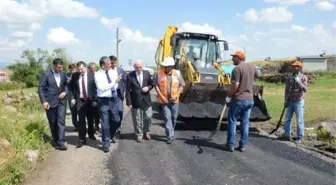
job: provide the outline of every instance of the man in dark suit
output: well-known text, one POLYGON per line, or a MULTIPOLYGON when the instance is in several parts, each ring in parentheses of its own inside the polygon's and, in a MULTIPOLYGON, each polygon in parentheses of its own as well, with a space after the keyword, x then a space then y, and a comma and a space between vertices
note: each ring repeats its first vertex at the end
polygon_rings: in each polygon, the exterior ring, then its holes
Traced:
POLYGON ((97 105, 97 90, 96 86, 93 72, 87 70, 87 65, 83 61, 77 63, 78 72, 72 75, 72 79, 70 83, 70 88, 73 99, 71 100, 71 104, 77 104, 77 108, 79 116, 78 132, 79 136, 79 141, 77 147, 81 147, 86 144, 86 131, 87 133, 86 127, 85 118, 87 118, 88 126, 88 134, 90 139, 95 140, 94 131, 93 121, 94 117, 94 109, 97 105))
MULTIPOLYGON (((78 117, 77 108, 76 106, 71 104, 71 101, 73 98, 71 93, 69 93, 69 95, 67 97, 70 110, 71 113, 72 123, 74 127, 74 131, 77 131, 78 117)), ((67 78, 68 86, 70 82, 73 74, 77 72, 76 64, 69 64, 68 68, 69 72, 67 74, 68 80, 67 78)))
MULTIPOLYGON (((115 56, 111 55, 109 57, 111 61, 111 70, 116 70, 119 77, 121 74, 121 79, 118 84, 117 87, 117 92, 119 100, 120 100, 119 103, 118 107, 120 120, 118 124, 117 130, 112 130, 110 131, 112 136, 117 136, 120 134, 121 130, 121 124, 123 117, 123 104, 126 87, 126 84, 127 76, 125 72, 122 67, 117 67, 117 63, 118 59, 115 56)), ((112 137, 112 142, 116 143, 115 142, 115 137, 112 137)), ((112 126, 111 129, 113 128, 112 126)))
POLYGON ((62 72, 63 68, 63 62, 60 58, 53 59, 53 67, 47 70, 43 73, 39 83, 38 90, 40 101, 42 103, 43 107, 46 111, 47 116, 49 123, 49 125, 54 142, 53 145, 56 149, 63 150, 67 150, 67 146, 65 144, 65 138, 64 140, 65 132, 65 121, 67 101, 66 97, 68 93, 67 77, 66 73, 62 72))
POLYGON ((152 120, 152 114, 150 90, 153 88, 153 80, 150 74, 147 70, 143 70, 143 64, 141 60, 137 60, 134 64, 135 71, 131 72, 127 77, 126 94, 126 104, 132 108, 131 110, 134 126, 135 135, 137 136, 136 140, 140 143, 143 138, 150 140, 151 139, 150 132, 150 128, 152 120))
MULTIPOLYGON (((94 118, 95 130, 96 133, 100 132, 99 125, 100 121, 99 108, 98 106, 93 108, 95 109, 95 110, 93 114, 94 114, 94 118)), ((88 64, 88 68, 91 72, 95 73, 97 70, 97 64, 93 62, 92 62, 88 64)))

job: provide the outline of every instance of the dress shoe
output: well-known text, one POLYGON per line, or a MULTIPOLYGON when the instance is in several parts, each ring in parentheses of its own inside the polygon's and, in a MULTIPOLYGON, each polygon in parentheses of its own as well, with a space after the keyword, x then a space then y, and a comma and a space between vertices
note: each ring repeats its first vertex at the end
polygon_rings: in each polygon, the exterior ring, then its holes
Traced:
POLYGON ((68 149, 69 148, 65 145, 60 145, 62 146, 58 146, 58 149, 64 151, 68 149))
POLYGON ((104 146, 103 150, 106 154, 107 153, 109 152, 109 148, 105 147, 104 146))
POLYGON ((79 148, 85 145, 86 145, 86 141, 80 140, 77 144, 77 148, 79 148))
POLYGON ((147 132, 144 136, 145 139, 150 140, 151 140, 151 136, 149 132, 147 132))
POLYGON ((97 140, 95 136, 93 135, 88 137, 90 138, 89 139, 93 140, 97 140))
POLYGON ((116 143, 116 139, 114 138, 113 137, 110 141, 112 142, 110 143, 116 143))
POLYGON ((139 143, 143 142, 142 141, 142 137, 137 137, 136 141, 139 143))

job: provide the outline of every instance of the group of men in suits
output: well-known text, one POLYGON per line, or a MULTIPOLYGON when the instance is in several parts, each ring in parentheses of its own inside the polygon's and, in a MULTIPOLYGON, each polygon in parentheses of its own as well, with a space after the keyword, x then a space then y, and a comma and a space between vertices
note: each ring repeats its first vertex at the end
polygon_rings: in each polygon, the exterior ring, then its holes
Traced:
POLYGON ((127 75, 122 68, 117 67, 117 58, 113 55, 109 57, 101 57, 99 63, 101 69, 96 72, 96 64, 92 63, 88 65, 82 61, 68 67, 70 72, 68 76, 63 72, 63 60, 56 58, 53 62, 53 67, 44 72, 42 75, 38 89, 40 100, 47 114, 55 148, 62 150, 66 150, 64 135, 66 108, 68 102, 72 113, 73 124, 78 132, 78 148, 86 144, 86 134, 88 133, 88 139, 97 140, 94 134, 97 129, 100 120, 101 126, 103 152, 109 152, 110 143, 115 142, 114 137, 120 133, 121 123, 123 116, 123 102, 125 97, 127 106, 131 108, 134 127, 134 132, 137 142, 141 143, 144 139, 151 140, 150 129, 152 122, 152 105, 150 92, 154 87, 158 95, 159 103, 162 108, 166 127, 167 143, 171 144, 174 139, 174 128, 176 123, 178 108, 178 98, 183 89, 184 83, 183 79, 179 72, 172 69, 175 64, 174 59, 167 57, 163 63, 164 69, 159 71, 155 80, 148 71, 143 69, 144 66, 142 60, 136 60, 133 66, 135 70, 127 75), (86 119, 88 124, 88 131, 86 128, 86 119), (93 121, 96 120, 95 127, 93 121))
POLYGON ((114 138, 120 131, 121 123, 123 115, 123 103, 126 85, 126 74, 122 68, 117 67, 117 58, 113 55, 109 57, 101 57, 99 64, 101 69, 98 72, 94 63, 87 64, 81 61, 74 65, 69 65, 70 74, 63 73, 63 67, 64 63, 61 59, 57 58, 53 60, 53 66, 42 74, 38 89, 40 100, 46 112, 53 140, 53 145, 56 149, 63 150, 67 150, 65 143, 65 122, 67 103, 70 105, 73 125, 78 132, 78 142, 77 146, 81 147, 86 144, 86 134, 88 134, 89 139, 96 140, 94 133, 100 129, 98 125, 101 119, 102 144, 104 152, 109 152, 110 141, 115 142, 114 138), (88 131, 86 128, 86 119, 88 124, 88 131))

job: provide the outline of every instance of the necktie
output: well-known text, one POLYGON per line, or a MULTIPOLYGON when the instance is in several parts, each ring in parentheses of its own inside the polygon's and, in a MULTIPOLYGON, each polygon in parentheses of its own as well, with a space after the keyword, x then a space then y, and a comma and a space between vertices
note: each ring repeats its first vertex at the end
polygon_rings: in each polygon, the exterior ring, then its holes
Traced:
POLYGON ((84 100, 87 100, 88 99, 86 90, 84 78, 85 78, 84 74, 82 74, 82 91, 84 100))
MULTIPOLYGON (((105 72, 107 77, 108 83, 111 83, 112 81, 108 73, 108 71, 105 72)), ((111 87, 111 91, 112 97, 115 97, 115 92, 111 87)))
POLYGON ((138 78, 140 86, 142 87, 142 84, 141 73, 138 73, 138 78))

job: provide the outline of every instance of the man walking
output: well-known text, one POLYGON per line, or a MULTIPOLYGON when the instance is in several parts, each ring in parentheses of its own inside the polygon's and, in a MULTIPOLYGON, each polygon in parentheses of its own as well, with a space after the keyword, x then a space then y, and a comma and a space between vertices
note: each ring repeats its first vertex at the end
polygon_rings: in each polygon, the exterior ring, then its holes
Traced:
MULTIPOLYGON (((74 127, 74 131, 77 131, 78 118, 78 114, 76 106, 72 104, 71 103, 72 98, 73 98, 71 93, 69 93, 68 97, 67 95, 68 101, 68 102, 71 114, 72 122, 72 123, 74 127)), ((68 81, 67 79, 68 85, 69 85, 73 74, 77 72, 76 64, 69 64, 69 67, 68 65, 69 72, 67 73, 68 81)))
POLYGON ((292 64, 293 70, 293 74, 286 79, 285 86, 285 105, 286 109, 285 124, 284 128, 285 130, 284 137, 283 135, 282 139, 290 141, 291 132, 291 128, 292 118, 295 111, 297 126, 297 133, 296 142, 301 143, 304 137, 304 93, 306 93, 308 88, 308 78, 301 72, 303 65, 300 61, 296 61, 292 64))
MULTIPOLYGON (((95 131, 95 132, 99 132, 99 124, 100 122, 99 107, 97 106, 92 108, 94 109, 93 111, 94 123, 95 129, 94 127, 95 131)), ((96 63, 92 62, 88 64, 89 72, 90 70, 93 74, 94 73, 98 70, 97 69, 96 63)))
POLYGON ((77 147, 81 147, 86 144, 86 133, 87 133, 85 120, 87 117, 88 127, 88 135, 91 140, 96 140, 96 137, 94 136, 93 119, 93 115, 94 109, 97 105, 97 98, 96 94, 97 90, 95 82, 94 75, 91 71, 87 71, 86 64, 82 61, 77 62, 77 67, 79 72, 74 74, 70 83, 70 88, 73 99, 72 99, 70 104, 75 105, 76 103, 79 116, 78 132, 79 138, 78 142, 77 147))
MULTIPOLYGON (((111 69, 113 73, 117 73, 118 76, 121 76, 121 80, 116 84, 116 89, 118 96, 117 96, 119 99, 118 111, 120 119, 120 120, 116 129, 117 130, 111 130, 111 134, 114 136, 120 135, 121 129, 121 124, 123 117, 123 104, 126 87, 126 84, 127 76, 123 69, 121 67, 117 67, 117 63, 118 59, 115 56, 111 55, 109 57, 111 61, 111 69)), ((115 137, 112 137, 112 142, 115 143, 115 137)))
POLYGON ((238 51, 233 54, 231 54, 233 63, 236 67, 233 69, 231 77, 231 83, 228 94, 226 100, 229 109, 228 116, 228 128, 226 149, 232 152, 234 151, 235 138, 236 130, 236 125, 237 115, 239 115, 241 119, 240 126, 241 139, 240 140, 238 150, 244 151, 247 143, 247 139, 249 131, 249 122, 251 110, 254 104, 253 95, 253 86, 255 79, 255 77, 259 77, 260 75, 259 71, 251 64, 245 62, 245 55, 242 51, 238 51))
POLYGON ((52 136, 54 141, 53 145, 56 149, 63 150, 67 150, 67 146, 65 144, 65 138, 64 140, 65 132, 65 121, 67 100, 66 97, 68 93, 67 77, 66 73, 62 72, 63 68, 63 62, 60 58, 53 59, 53 67, 47 70, 43 73, 39 83, 38 90, 40 101, 42 103, 43 107, 46 111, 48 121, 52 136))
POLYGON ((99 62, 101 69, 95 73, 95 81, 97 89, 97 94, 99 101, 100 116, 102 121, 101 125, 102 129, 102 143, 104 152, 109 152, 110 140, 114 135, 110 134, 110 126, 114 130, 116 130, 120 121, 118 105, 119 105, 119 97, 118 99, 116 84, 118 84, 122 76, 119 76, 111 70, 109 70, 111 67, 111 62, 109 58, 105 56, 100 58, 99 62))
POLYGON ((158 103, 162 108, 164 117, 165 129, 168 144, 172 143, 174 139, 174 131, 176 124, 178 115, 179 107, 179 97, 183 90, 183 86, 185 86, 185 83, 179 70, 174 70, 175 60, 171 57, 166 57, 162 63, 164 69, 157 72, 156 77, 154 81, 155 89, 158 95, 158 103))
POLYGON ((150 134, 150 128, 152 121, 152 113, 151 100, 150 91, 153 87, 153 82, 150 74, 147 70, 143 70, 143 64, 141 60, 136 60, 134 64, 134 71, 130 73, 127 77, 126 94, 126 104, 131 107, 135 135, 137 136, 137 142, 142 142, 143 137, 149 140, 151 139, 150 134))

